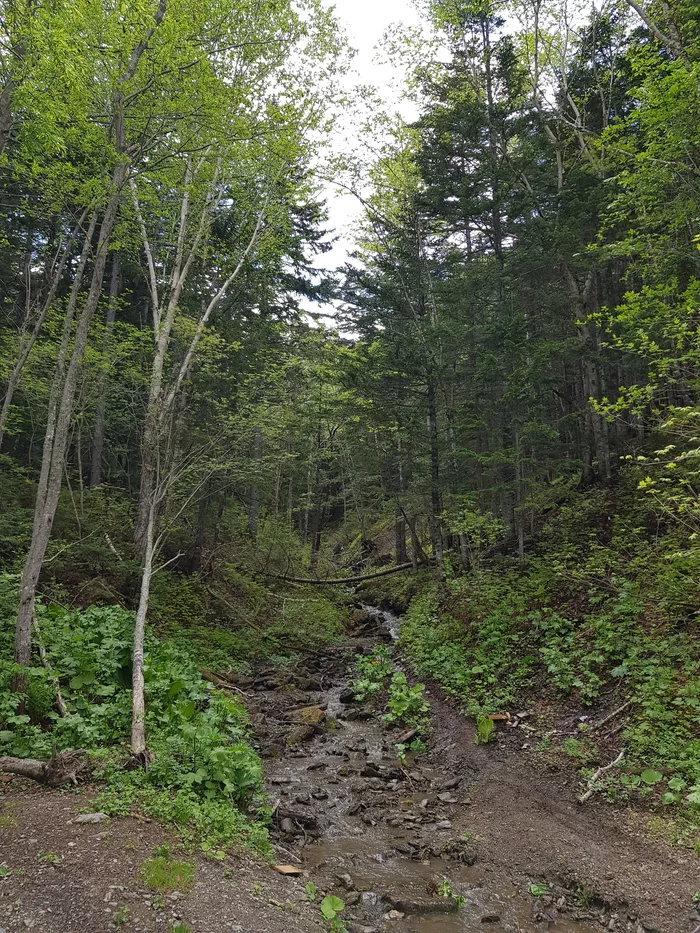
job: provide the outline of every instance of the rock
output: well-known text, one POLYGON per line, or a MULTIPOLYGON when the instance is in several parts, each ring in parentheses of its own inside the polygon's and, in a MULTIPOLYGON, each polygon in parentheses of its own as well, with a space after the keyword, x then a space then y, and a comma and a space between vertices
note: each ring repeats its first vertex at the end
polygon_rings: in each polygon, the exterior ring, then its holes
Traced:
POLYGON ((349 891, 344 898, 344 900, 347 906, 354 906, 358 904, 361 900, 361 896, 360 892, 356 891, 349 891))
POLYGON ((436 823, 435 828, 441 830, 451 829, 452 825, 449 820, 443 820, 436 823))
POLYGON ((348 705, 355 702, 355 697, 353 689, 350 687, 345 687, 341 692, 339 696, 339 702, 344 705, 348 705))
POLYGON ((106 813, 100 812, 95 813, 81 814, 75 817, 72 822, 78 824, 96 824, 108 819, 110 818, 106 813))
POLYGON ((274 865, 274 870, 279 873, 283 875, 299 876, 303 874, 302 869, 297 866, 290 865, 284 864, 274 865))
POLYGON ((448 791, 449 792, 442 792, 437 794, 437 798, 444 803, 453 804, 458 802, 456 797, 448 791))
POLYGON ((460 777, 456 777, 445 781, 442 785, 442 790, 449 790, 456 789, 460 784, 462 779, 460 777))
POLYGON ((381 772, 378 766, 372 763, 368 763, 360 772, 360 775, 364 777, 379 778, 381 777, 381 772))
POLYGON ((289 835, 293 835, 297 833, 297 828, 294 822, 289 818, 285 818, 281 820, 280 827, 283 833, 289 835))
POLYGON ((482 915, 481 919, 481 923, 499 923, 501 918, 499 914, 493 913, 482 915))
POLYGON ((327 714, 320 706, 310 706, 299 710, 299 717, 302 723, 308 726, 318 727, 325 719, 327 714))
POLYGON ((386 919, 391 920, 399 920, 404 918, 405 914, 398 910, 392 909, 385 915, 386 919))
POLYGON ((351 877, 348 873, 344 873, 337 876, 338 882, 348 891, 354 891, 355 887, 354 883, 351 877))
POLYGON ((308 725, 300 725, 290 731, 286 738, 286 745, 290 747, 300 743, 311 737, 314 731, 314 726, 306 724, 308 725))

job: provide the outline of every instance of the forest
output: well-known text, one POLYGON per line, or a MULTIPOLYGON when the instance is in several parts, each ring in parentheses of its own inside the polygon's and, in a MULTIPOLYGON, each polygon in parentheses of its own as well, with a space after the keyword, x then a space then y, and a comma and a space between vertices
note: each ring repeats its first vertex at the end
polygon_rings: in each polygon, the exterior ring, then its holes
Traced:
POLYGON ((402 108, 352 79, 353 50, 336 9, 317 0, 2 0, 0 15, 0 932, 93 933, 119 928, 177 933, 406 930, 463 933, 493 922, 494 929, 698 933, 700 914, 700 8, 691 0, 416 0, 421 25, 389 31, 381 53, 402 71, 402 108), (125 896, 79 887, 88 866, 69 868, 92 822, 104 821, 151 895, 134 906, 125 896), (338 235, 328 216, 333 192, 350 193, 358 208, 351 255, 336 269, 327 261, 338 235), (389 839, 394 888, 358 867, 389 839), (234 878, 243 892, 236 913, 222 914, 221 892, 234 878), (57 832, 66 806, 83 809, 71 843, 57 832), (24 849, 43 825, 39 856, 24 849), (501 884, 473 879, 479 864, 501 884), (349 119, 352 145, 337 143, 349 119))

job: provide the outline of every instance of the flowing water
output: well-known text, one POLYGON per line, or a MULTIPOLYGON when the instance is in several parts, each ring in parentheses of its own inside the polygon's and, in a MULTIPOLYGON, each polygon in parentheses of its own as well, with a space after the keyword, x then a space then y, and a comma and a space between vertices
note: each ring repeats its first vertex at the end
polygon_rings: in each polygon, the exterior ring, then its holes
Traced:
MULTIPOLYGON (((341 682, 342 673, 325 671, 320 664, 321 689, 305 701, 325 709, 327 723, 337 723, 335 728, 266 753, 267 789, 276 800, 281 853, 298 861, 321 891, 331 891, 346 900, 345 922, 353 930, 392 930, 398 933, 469 933, 491 929, 513 933, 600 933, 601 927, 588 921, 577 921, 566 890, 554 888, 544 900, 534 897, 507 877, 497 876, 473 859, 474 841, 464 837, 463 825, 468 825, 469 791, 468 780, 442 773, 418 759, 401 766, 394 749, 395 736, 388 733, 376 714, 369 718, 351 704, 340 702, 348 679, 341 682), (457 897, 443 895, 447 889, 457 897)), ((279 689, 271 692, 261 695, 262 718, 267 724, 294 721, 297 694, 279 689)), ((394 641, 398 637, 399 620, 392 612, 362 607, 377 618, 394 641)), ((368 642, 356 645, 359 653, 367 648, 368 642)))

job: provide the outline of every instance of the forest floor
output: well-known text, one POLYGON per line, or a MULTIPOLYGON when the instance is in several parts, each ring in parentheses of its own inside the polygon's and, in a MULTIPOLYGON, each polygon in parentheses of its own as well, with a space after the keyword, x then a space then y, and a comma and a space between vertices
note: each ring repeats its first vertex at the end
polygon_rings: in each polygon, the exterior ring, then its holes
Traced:
POLYGON ((75 792, 48 791, 17 779, 0 786, 0 861, 8 870, 0 880, 0 932, 101 933, 118 928, 139 933, 171 930, 181 920, 192 933, 314 933, 325 928, 317 905, 324 894, 335 894, 344 900, 343 920, 351 933, 391 930, 401 933, 467 933, 488 929, 519 933, 592 933, 599 930, 671 933, 693 933, 700 928, 700 917, 691 899, 700 886, 697 857, 651 831, 654 815, 637 809, 610 805, 594 798, 581 806, 575 798, 580 785, 575 772, 545 770, 527 752, 527 733, 502 728, 496 742, 476 746, 472 725, 436 690, 430 689, 431 737, 427 754, 401 764, 393 751, 397 736, 383 726, 375 709, 349 701, 347 668, 352 659, 381 636, 364 631, 359 639, 285 667, 258 670, 253 677, 239 679, 265 764, 266 786, 275 806, 271 836, 278 861, 294 866, 303 874, 283 876, 244 853, 220 862, 185 852, 174 837, 154 822, 133 818, 83 824, 74 822, 77 813, 90 807, 91 787, 75 792), (166 843, 175 857, 195 864, 191 888, 161 897, 146 885, 141 876, 142 864, 166 843))

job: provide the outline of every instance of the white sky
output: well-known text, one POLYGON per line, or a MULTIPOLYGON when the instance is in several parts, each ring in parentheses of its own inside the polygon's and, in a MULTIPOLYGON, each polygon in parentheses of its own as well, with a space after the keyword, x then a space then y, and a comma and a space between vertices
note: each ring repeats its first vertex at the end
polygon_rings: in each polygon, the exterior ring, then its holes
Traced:
MULTIPOLYGON (((394 23, 403 23, 413 27, 419 23, 419 17, 410 0, 335 0, 334 5, 336 15, 347 34, 349 43, 357 52, 352 62, 352 72, 348 79, 348 87, 359 83, 374 85, 391 109, 399 109, 406 118, 413 115, 397 100, 403 76, 389 64, 380 64, 376 61, 377 53, 376 47, 387 28, 394 23)), ((326 190, 329 213, 329 226, 339 238, 331 251, 318 258, 318 265, 331 269, 343 266, 353 246, 349 226, 360 215, 358 201, 350 194, 340 194, 330 184, 326 190)), ((341 136, 346 130, 342 126, 338 128, 341 136)))

